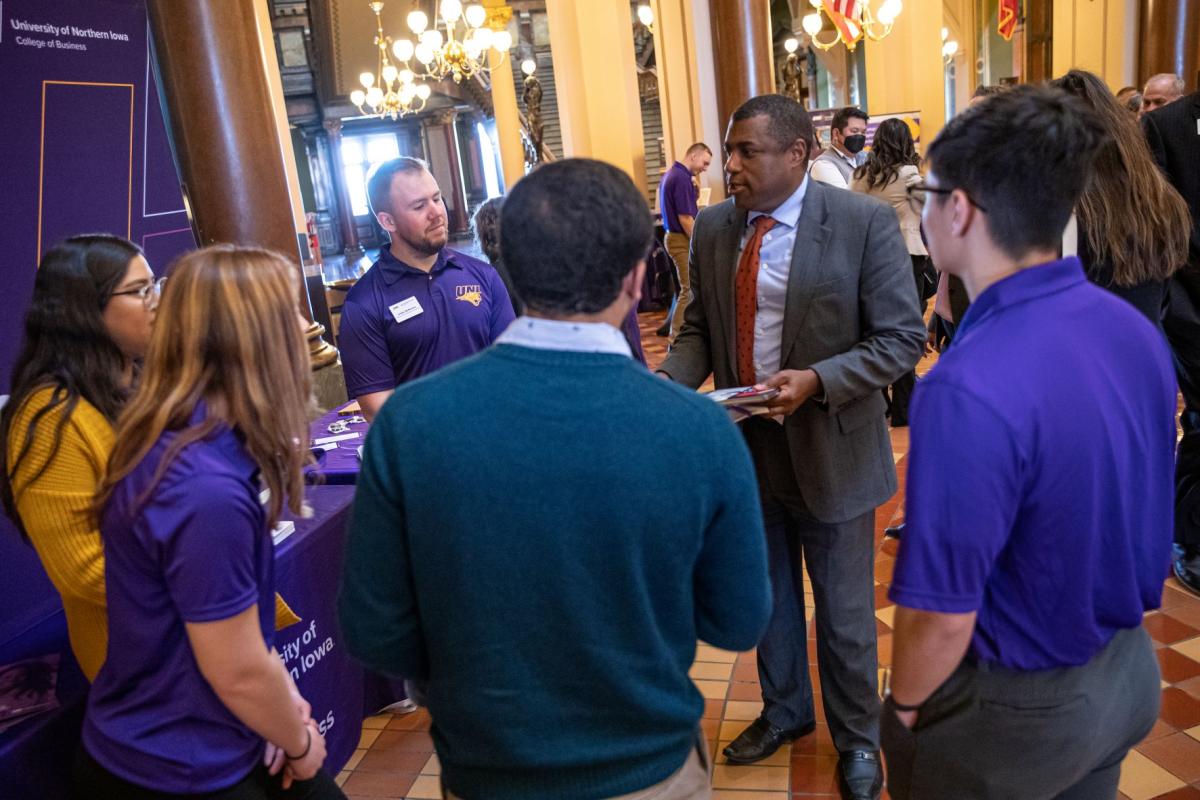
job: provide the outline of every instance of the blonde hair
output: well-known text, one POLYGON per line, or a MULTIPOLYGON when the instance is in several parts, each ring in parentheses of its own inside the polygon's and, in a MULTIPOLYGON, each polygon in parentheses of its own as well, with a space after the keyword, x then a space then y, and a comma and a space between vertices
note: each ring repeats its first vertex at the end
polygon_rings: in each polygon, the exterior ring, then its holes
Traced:
POLYGON ((139 387, 118 420, 107 472, 97 491, 96 508, 101 510, 114 489, 146 456, 165 431, 178 431, 139 503, 144 503, 182 449, 205 438, 224 423, 238 431, 270 492, 267 520, 274 527, 282 511, 285 497, 293 513, 300 513, 304 486, 302 469, 308 458, 308 412, 311 406, 311 365, 298 317, 296 271, 280 254, 257 248, 216 245, 182 256, 171 271, 160 304, 139 387), (194 410, 201 401, 208 402, 209 416, 200 424, 188 427, 194 410))

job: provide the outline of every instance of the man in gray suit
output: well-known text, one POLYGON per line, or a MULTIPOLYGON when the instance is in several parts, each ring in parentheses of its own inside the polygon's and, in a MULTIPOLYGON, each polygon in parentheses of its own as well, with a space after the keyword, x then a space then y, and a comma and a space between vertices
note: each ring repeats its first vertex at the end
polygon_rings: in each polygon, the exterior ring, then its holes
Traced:
POLYGON ((879 762, 877 661, 873 569, 875 508, 897 491, 896 475, 881 389, 912 369, 922 353, 925 331, 911 283, 911 264, 891 207, 861 195, 832 189, 806 177, 812 121, 799 103, 778 94, 751 98, 732 115, 724 144, 730 199, 698 214, 689 253, 694 295, 675 343, 660 371, 673 380, 697 388, 712 373, 718 388, 759 384, 780 389, 767 417, 750 418, 742 427, 756 466, 764 510, 774 601, 772 620, 757 653, 764 704, 763 714, 724 750, 730 763, 751 763, 768 757, 784 743, 815 730, 812 686, 809 678, 802 564, 807 562, 815 596, 819 670, 827 721, 839 754, 839 783, 843 798, 878 798, 883 778, 879 762))

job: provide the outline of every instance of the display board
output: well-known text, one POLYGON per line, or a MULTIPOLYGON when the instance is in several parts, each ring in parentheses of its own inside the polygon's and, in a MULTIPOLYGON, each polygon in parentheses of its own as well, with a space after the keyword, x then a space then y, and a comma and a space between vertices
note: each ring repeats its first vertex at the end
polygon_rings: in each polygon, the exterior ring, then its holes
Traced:
POLYGON ((175 256, 195 245, 171 149, 151 56, 145 0, 0 0, 0 192, 0 284, 3 288, 3 311, 0 315, 0 395, 6 395, 23 330, 23 320, 41 255, 58 241, 72 234, 102 232, 125 236, 144 248, 154 271, 161 273, 175 256))

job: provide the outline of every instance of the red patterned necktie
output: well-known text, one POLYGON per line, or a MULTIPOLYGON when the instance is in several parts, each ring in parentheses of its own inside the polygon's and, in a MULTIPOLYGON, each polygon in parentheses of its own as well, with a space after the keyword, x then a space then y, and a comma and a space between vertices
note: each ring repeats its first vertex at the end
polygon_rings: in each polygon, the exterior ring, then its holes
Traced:
POLYGON ((777 222, 772 218, 763 214, 754 220, 754 230, 743 249, 735 276, 735 313, 737 376, 740 385, 747 386, 756 383, 756 374, 753 355, 757 306, 757 281, 760 263, 760 253, 763 237, 777 222))

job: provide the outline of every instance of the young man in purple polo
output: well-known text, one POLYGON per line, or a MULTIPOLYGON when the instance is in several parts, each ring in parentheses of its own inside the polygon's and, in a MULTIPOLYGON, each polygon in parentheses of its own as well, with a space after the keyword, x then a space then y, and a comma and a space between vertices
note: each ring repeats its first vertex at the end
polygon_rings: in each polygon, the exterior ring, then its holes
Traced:
POLYGON ((697 193, 693 178, 709 169, 712 159, 712 152, 706 144, 697 141, 688 148, 682 161, 677 161, 664 173, 659 190, 659 201, 665 233, 664 244, 675 266, 679 285, 679 291, 664 327, 669 329, 670 340, 672 343, 682 324, 684 312, 691 298, 689 267, 689 252, 692 229, 698 212, 697 193))
POLYGON ((397 158, 379 165, 368 181, 369 202, 381 227, 391 235, 390 245, 347 295, 343 308, 338 342, 349 396, 359 399, 365 418, 372 420, 397 386, 480 351, 492 343, 514 319, 511 301, 498 272, 489 264, 448 248, 447 214, 438 184, 423 161, 411 158, 397 158))
POLYGON ((962 279, 972 300, 949 351, 914 393, 906 508, 908 516, 889 597, 897 603, 891 694, 883 709, 882 730, 892 799, 1113 800, 1123 758, 1154 726, 1160 701, 1158 664, 1141 619, 1160 602, 1172 536, 1175 383, 1170 352, 1154 326, 1138 310, 1088 281, 1078 258, 1057 258, 1062 232, 1084 186, 1104 130, 1087 107, 1056 89, 1020 87, 981 102, 950 122, 930 148, 923 223, 931 255, 940 268, 962 279))

